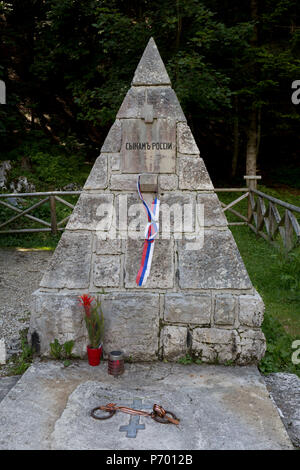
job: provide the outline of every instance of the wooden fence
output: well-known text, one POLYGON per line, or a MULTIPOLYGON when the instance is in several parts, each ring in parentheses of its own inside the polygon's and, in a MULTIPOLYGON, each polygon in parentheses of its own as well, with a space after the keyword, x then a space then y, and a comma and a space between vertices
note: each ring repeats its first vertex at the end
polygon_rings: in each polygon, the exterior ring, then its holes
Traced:
POLYGON ((69 215, 58 222, 57 217, 56 202, 63 204, 73 210, 75 206, 69 202, 62 198, 62 196, 75 195, 80 195, 82 191, 55 191, 53 192, 18 193, 8 194, 0 194, 0 205, 7 207, 18 214, 1 223, 0 224, 0 234, 24 233, 37 232, 50 232, 55 235, 59 231, 63 231, 70 216, 69 215), (41 225, 41 227, 18 229, 15 228, 11 229, 3 230, 3 228, 23 216, 41 225), (11 198, 32 198, 40 197, 44 198, 35 203, 28 208, 23 210, 9 202, 6 201, 11 198), (29 214, 31 212, 44 204, 49 202, 50 206, 50 222, 29 214), (4 201, 1 199, 7 199, 4 201))
MULTIPOLYGON (((237 188, 215 188, 215 192, 242 192, 242 195, 228 204, 220 201, 224 212, 228 211, 236 216, 240 220, 237 222, 229 222, 229 225, 246 225, 258 235, 276 246, 283 244, 286 251, 289 251, 300 243, 300 226, 298 221, 300 212, 300 207, 290 204, 268 195, 256 189, 253 181, 258 177, 254 177, 250 181, 249 187, 237 188), (243 214, 232 207, 238 204, 244 199, 248 199, 247 208, 247 214, 243 214)), ((7 194, 0 194, 0 205, 10 209, 18 214, 0 223, 0 234, 24 233, 37 232, 50 232, 54 234, 64 229, 70 215, 58 221, 56 203, 60 203, 74 210, 74 205, 62 198, 68 196, 80 195, 82 191, 55 191, 53 192, 19 193, 7 194), (43 198, 24 210, 9 202, 9 198, 36 198, 38 197, 43 198), (40 225, 40 226, 32 228, 21 228, 3 229, 20 218, 24 217, 40 225), (40 217, 33 216, 30 212, 49 202, 50 208, 50 221, 44 220, 40 217)))

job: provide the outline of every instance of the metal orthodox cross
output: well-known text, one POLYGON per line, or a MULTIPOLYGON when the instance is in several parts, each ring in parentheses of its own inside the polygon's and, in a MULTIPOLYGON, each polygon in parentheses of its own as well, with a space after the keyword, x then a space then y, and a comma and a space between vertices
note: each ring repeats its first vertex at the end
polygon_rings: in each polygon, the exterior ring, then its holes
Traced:
MULTIPOLYGON (((140 415, 131 415, 130 418, 129 424, 120 426, 119 431, 122 432, 127 432, 126 437, 131 438, 136 438, 138 430, 144 430, 145 428, 145 424, 139 424, 140 419, 140 415)), ((134 398, 136 399, 133 399, 133 403, 129 405, 135 409, 146 409, 148 410, 153 409, 153 405, 147 405, 143 404, 143 400, 138 398, 134 398)), ((125 406, 129 406, 127 405, 122 405, 125 406)))

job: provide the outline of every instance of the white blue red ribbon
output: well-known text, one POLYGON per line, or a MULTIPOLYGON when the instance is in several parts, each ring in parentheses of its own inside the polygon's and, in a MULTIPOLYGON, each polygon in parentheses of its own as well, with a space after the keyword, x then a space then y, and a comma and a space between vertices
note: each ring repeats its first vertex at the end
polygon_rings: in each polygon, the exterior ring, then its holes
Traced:
POLYGON ((142 256, 141 264, 136 279, 136 283, 138 286, 142 286, 145 284, 150 272, 154 248, 155 240, 159 230, 159 206, 160 202, 157 196, 152 203, 151 210, 145 201, 142 195, 140 185, 140 176, 139 174, 137 184, 137 188, 139 196, 146 210, 148 219, 148 223, 146 227, 145 234, 145 239, 142 256))

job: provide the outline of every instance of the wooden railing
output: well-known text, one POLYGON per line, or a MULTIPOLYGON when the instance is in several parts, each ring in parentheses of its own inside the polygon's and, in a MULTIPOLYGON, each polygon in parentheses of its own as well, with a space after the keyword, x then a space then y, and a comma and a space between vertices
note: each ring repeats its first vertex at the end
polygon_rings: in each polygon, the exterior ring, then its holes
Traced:
POLYGON ((62 196, 75 195, 80 195, 82 191, 56 191, 52 192, 19 193, 5 194, 0 194, 0 205, 10 209, 18 214, 1 223, 0 221, 0 234, 24 233, 37 232, 50 232, 55 235, 59 231, 64 230, 66 222, 69 220, 70 215, 57 222, 57 217, 56 202, 63 204, 73 210, 75 206, 62 198, 62 196), (32 221, 42 225, 37 227, 20 229, 15 228, 3 230, 4 227, 16 221, 23 216, 32 221), (10 198, 28 198, 33 198, 42 197, 44 198, 24 210, 21 209, 11 203, 7 202, 10 198), (39 217, 34 216, 28 213, 49 202, 50 208, 50 221, 47 221, 39 217), (6 201, 1 200, 6 198, 6 201))
MULTIPOLYGON (((225 213, 227 211, 236 216, 240 221, 229 222, 229 226, 236 225, 246 225, 259 236, 263 237, 267 241, 277 246, 283 244, 285 250, 289 251, 300 243, 300 227, 298 219, 300 219, 300 207, 290 204, 268 195, 256 189, 255 189, 252 178, 249 187, 235 188, 215 188, 215 192, 242 192, 243 194, 233 201, 227 204, 221 201, 221 205, 225 213), (244 214, 232 208, 246 198, 248 199, 246 214, 244 214)), ((57 202, 63 204, 73 210, 75 205, 62 198, 68 196, 80 195, 82 191, 55 191, 53 192, 19 193, 7 194, 0 194, 0 205, 10 209, 18 214, 5 221, 0 221, 0 234, 24 233, 37 232, 50 232, 54 234, 65 229, 65 225, 71 215, 69 215, 58 222, 57 218, 57 210, 56 206, 57 202), (24 210, 7 201, 10 198, 31 198, 43 197, 42 199, 24 210), (13 222, 18 221, 22 216, 40 225, 33 228, 19 228, 3 229, 13 222), (33 216, 30 212, 49 202, 50 208, 50 220, 45 220, 40 217, 33 216)))
POLYGON ((244 194, 228 204, 221 201, 221 205, 224 212, 228 211, 236 216, 241 221, 237 222, 229 222, 229 225, 246 225, 258 236, 260 236, 275 246, 283 246, 285 251, 289 251, 300 244, 300 227, 299 223, 300 217, 300 207, 287 203, 260 191, 252 187, 247 188, 216 188, 215 192, 244 192, 244 194), (232 207, 248 197, 247 214, 243 214, 232 207))

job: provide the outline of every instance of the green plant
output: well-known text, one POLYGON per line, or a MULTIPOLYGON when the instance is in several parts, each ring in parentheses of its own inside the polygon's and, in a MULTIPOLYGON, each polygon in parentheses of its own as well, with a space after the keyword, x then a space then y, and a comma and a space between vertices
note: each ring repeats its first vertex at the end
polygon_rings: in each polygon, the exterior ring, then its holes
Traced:
POLYGON ((80 303, 84 306, 85 314, 85 321, 90 343, 89 346, 92 348, 98 348, 103 339, 104 331, 104 318, 101 306, 101 302, 98 297, 97 299, 85 294, 79 297, 80 303))
POLYGON ((292 336, 286 332, 279 321, 271 315, 266 312, 262 328, 262 329, 266 337, 267 344, 267 348, 265 356, 262 359, 259 364, 260 371, 265 374, 282 371, 288 372, 296 374, 300 377, 300 365, 294 364, 292 362, 292 352, 293 354, 292 344, 294 340, 299 338, 292 336))
POLYGON ((63 345, 61 345, 57 339, 56 337, 53 343, 50 343, 50 354, 53 358, 58 359, 58 360, 62 358, 62 355, 63 345))
POLYGON ((60 344, 57 338, 55 338, 53 343, 50 343, 50 355, 54 358, 58 360, 64 360, 64 364, 66 367, 71 364, 70 363, 69 359, 70 359, 74 357, 72 353, 72 352, 75 342, 72 340, 64 342, 66 343, 60 344))
POLYGON ((178 359, 178 363, 186 365, 189 364, 198 364, 198 365, 202 364, 202 360, 201 359, 192 357, 191 355, 187 353, 185 356, 178 359))
POLYGON ((27 335, 28 329, 23 329, 25 330, 20 331, 21 345, 21 352, 19 355, 15 355, 11 358, 10 362, 10 366, 8 371, 9 375, 22 375, 28 368, 31 365, 33 357, 33 353, 32 349, 29 345, 27 339, 27 335))

